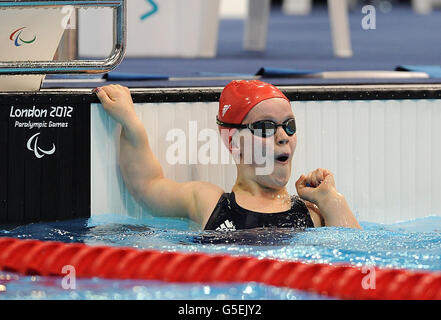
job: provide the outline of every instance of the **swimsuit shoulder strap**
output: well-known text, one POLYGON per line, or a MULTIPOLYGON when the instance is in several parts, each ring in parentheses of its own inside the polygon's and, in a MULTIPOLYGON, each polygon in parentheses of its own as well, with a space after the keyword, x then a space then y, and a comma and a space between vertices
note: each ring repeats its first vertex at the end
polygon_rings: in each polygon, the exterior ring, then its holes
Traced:
POLYGON ((232 208, 231 204, 232 198, 231 193, 223 193, 219 199, 209 219, 204 228, 204 230, 213 230, 214 226, 218 225, 221 220, 223 221, 228 218, 231 214, 232 208))

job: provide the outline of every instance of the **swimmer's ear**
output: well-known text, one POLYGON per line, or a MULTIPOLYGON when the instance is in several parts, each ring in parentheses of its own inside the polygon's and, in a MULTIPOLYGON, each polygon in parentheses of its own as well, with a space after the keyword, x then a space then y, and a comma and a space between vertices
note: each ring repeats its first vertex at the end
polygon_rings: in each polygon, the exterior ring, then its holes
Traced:
POLYGON ((240 162, 240 148, 234 144, 232 143, 230 143, 230 148, 229 148, 233 158, 237 164, 238 163, 240 162))
POLYGON ((229 143, 229 149, 233 157, 233 158, 236 162, 240 161, 240 154, 241 154, 239 137, 237 133, 239 131, 236 131, 233 136, 230 142, 229 143))

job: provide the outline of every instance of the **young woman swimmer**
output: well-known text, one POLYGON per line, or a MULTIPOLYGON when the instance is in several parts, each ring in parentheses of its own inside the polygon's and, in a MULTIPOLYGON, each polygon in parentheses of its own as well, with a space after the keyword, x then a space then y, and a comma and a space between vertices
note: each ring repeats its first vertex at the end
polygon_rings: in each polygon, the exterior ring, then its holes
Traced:
POLYGON ((319 168, 306 175, 301 175, 296 184, 298 196, 291 196, 285 187, 291 176, 292 161, 297 142, 295 118, 289 101, 282 92, 272 85, 258 80, 238 80, 230 82, 223 90, 219 102, 219 111, 216 119, 223 140, 231 152, 236 155, 237 178, 231 193, 227 193, 219 187, 208 182, 194 181, 179 183, 164 177, 161 165, 151 150, 145 128, 135 113, 129 89, 118 85, 111 85, 94 89, 105 111, 122 126, 120 142, 120 169, 128 190, 136 199, 156 214, 164 216, 186 217, 202 225, 204 230, 233 230, 266 227, 278 227, 301 228, 328 226, 339 226, 353 228, 360 227, 345 199, 336 189, 333 174, 327 170, 319 168), (260 146, 264 149, 272 151, 273 170, 266 174, 259 174, 257 169, 263 167, 251 155, 251 161, 244 161, 246 156, 245 141, 251 141, 253 146, 260 146), (239 143, 235 138, 240 131, 239 143))

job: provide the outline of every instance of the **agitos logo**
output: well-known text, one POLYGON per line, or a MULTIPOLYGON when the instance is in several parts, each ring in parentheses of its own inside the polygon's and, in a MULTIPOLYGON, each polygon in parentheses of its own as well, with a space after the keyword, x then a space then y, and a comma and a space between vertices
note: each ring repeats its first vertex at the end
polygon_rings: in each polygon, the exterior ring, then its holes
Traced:
POLYGON ((45 150, 41 149, 38 145, 38 137, 41 133, 37 133, 31 137, 28 141, 27 144, 27 148, 29 151, 33 151, 35 156, 39 159, 45 156, 46 155, 52 155, 55 153, 56 149, 55 145, 53 144, 51 150, 45 150))
POLYGON ((33 38, 34 39, 26 39, 26 40, 22 38, 22 34, 25 28, 27 27, 22 27, 12 32, 9 38, 10 38, 11 41, 14 41, 15 46, 20 46, 24 44, 30 44, 34 42, 35 42, 36 38, 37 38, 35 34, 33 38))

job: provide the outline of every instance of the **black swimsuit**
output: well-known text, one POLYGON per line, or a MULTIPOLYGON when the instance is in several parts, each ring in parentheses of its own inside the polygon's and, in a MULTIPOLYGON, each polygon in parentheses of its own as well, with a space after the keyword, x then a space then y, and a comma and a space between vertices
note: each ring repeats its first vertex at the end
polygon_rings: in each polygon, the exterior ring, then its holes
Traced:
POLYGON ((261 213, 248 210, 239 206, 236 202, 234 192, 230 193, 224 193, 220 198, 204 229, 205 230, 232 230, 247 229, 265 227, 294 228, 303 228, 315 227, 310 216, 309 211, 305 204, 299 197, 295 196, 291 197, 291 209, 282 212, 272 213, 261 213))

